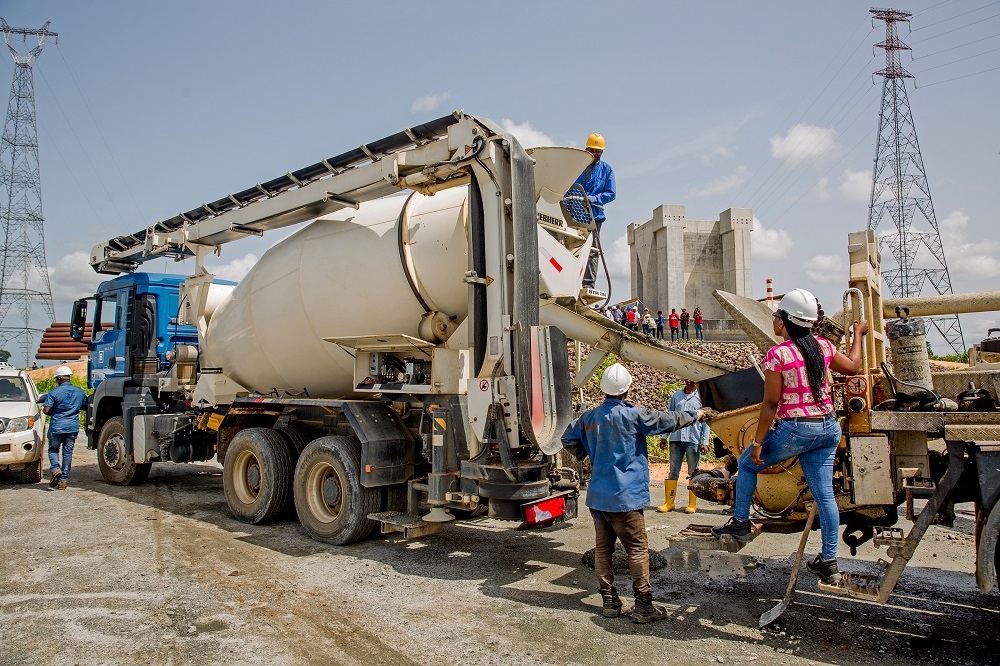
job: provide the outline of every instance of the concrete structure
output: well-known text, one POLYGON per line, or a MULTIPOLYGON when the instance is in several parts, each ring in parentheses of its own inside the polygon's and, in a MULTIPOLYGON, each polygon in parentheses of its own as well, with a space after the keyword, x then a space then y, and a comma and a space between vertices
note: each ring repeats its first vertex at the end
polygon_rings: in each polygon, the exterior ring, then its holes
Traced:
POLYGON ((633 223, 628 228, 628 242, 630 247, 631 293, 651 309, 661 309, 666 313, 672 308, 687 308, 689 312, 700 306, 706 319, 706 336, 716 339, 728 338, 730 329, 739 338, 738 328, 712 295, 717 289, 748 297, 752 296, 750 233, 753 227, 753 212, 747 208, 730 208, 721 213, 718 220, 694 220, 686 218, 686 206, 665 204, 654 209, 652 219, 643 223, 633 223))

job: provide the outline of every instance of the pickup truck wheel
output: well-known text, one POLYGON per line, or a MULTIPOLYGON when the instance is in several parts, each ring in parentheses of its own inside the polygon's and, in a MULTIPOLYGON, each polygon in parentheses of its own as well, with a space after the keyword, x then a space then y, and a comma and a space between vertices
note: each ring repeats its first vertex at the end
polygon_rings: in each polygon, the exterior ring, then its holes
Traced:
POLYGON ((133 454, 126 451, 125 440, 125 425, 122 417, 113 417, 106 422, 102 428, 99 436, 97 450, 98 465, 103 478, 108 483, 113 485, 128 486, 141 485, 149 475, 152 463, 136 463, 133 454))
POLYGON ((277 431, 267 428, 248 428, 239 432, 232 440, 227 450, 223 476, 225 497, 231 513, 240 521, 253 524, 270 522, 290 511, 292 504, 292 482, 294 466, 294 450, 287 438, 277 431))
POLYGON ((300 455, 295 471, 294 492, 295 506, 301 523, 313 539, 335 545, 345 545, 367 539, 379 525, 367 516, 378 512, 384 496, 380 488, 367 488, 361 485, 361 444, 355 437, 327 436, 312 441, 300 455))
POLYGON ((26 484, 39 483, 42 478, 42 461, 40 457, 39 459, 31 463, 27 463, 20 471, 20 482, 26 484))

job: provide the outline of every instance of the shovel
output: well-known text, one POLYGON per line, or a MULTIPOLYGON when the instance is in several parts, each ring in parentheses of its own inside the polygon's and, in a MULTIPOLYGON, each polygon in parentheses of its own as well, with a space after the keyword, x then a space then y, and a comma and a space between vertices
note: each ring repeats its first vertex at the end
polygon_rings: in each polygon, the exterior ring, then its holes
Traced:
POLYGON ((780 617, 791 604, 805 547, 812 525, 817 513, 817 507, 814 501, 810 506, 808 515, 795 556, 790 578, 784 599, 777 605, 760 616, 758 626, 762 628, 770 624, 780 617))

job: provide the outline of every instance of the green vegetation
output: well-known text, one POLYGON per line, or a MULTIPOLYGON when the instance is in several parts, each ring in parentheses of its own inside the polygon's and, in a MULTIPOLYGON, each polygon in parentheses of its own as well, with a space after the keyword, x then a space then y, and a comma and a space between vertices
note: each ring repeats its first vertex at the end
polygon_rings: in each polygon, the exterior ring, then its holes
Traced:
POLYGON ((5 363, 9 361, 11 354, 8 350, 0 349, 0 361, 5 363))
POLYGON ((954 354, 939 356, 932 353, 928 355, 931 360, 937 360, 967 364, 969 363, 969 357, 968 350, 959 354, 954 354))

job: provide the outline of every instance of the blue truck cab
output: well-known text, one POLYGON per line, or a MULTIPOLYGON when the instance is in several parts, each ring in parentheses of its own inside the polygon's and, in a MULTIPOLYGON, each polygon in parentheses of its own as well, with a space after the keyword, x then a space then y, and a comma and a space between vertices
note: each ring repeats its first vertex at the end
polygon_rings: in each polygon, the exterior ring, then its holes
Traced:
MULTIPOLYGON (((147 460, 133 460, 133 439, 136 435, 135 425, 143 416, 183 413, 183 395, 160 391, 160 381, 170 369, 174 358, 174 350, 180 346, 196 347, 199 341, 195 326, 180 323, 180 288, 186 277, 175 274, 137 272, 120 276, 101 283, 95 295, 75 302, 71 319, 71 337, 83 341, 88 318, 92 327, 89 345, 88 384, 94 391, 88 406, 86 429, 89 449, 98 449, 99 464, 105 478, 126 485, 141 483, 150 469, 147 460)), ((205 441, 175 454, 176 458, 205 459, 214 452, 214 443, 205 441)), ((219 284, 235 284, 218 279, 219 284)))
POLYGON ((101 283, 94 297, 76 303, 73 322, 79 321, 81 309, 84 319, 74 328, 81 338, 87 310, 79 308, 89 300, 94 301, 88 370, 88 385, 95 390, 104 382, 110 379, 157 373, 170 367, 167 353, 178 344, 198 345, 197 332, 194 326, 178 324, 179 289, 185 278, 181 275, 153 273, 133 273, 101 283))

